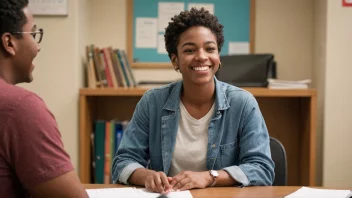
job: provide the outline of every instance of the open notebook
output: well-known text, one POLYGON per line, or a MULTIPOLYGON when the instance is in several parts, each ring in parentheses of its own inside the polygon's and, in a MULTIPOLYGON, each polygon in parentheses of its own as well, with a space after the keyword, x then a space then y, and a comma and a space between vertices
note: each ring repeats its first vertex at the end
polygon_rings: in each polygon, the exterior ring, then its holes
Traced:
POLYGON ((341 190, 325 189, 311 188, 307 187, 303 187, 289 195, 285 196, 285 198, 347 198, 347 194, 348 196, 350 192, 350 190, 341 190))
MULTIPOLYGON (((157 198, 162 194, 158 193, 152 193, 148 191, 144 188, 140 189, 132 188, 105 188, 101 189, 88 189, 86 190, 90 198, 115 198, 119 197, 124 198, 142 198, 140 197, 147 198, 157 198)), ((179 192, 172 192, 167 194, 167 198, 193 198, 190 192, 191 191, 181 191, 179 192)))

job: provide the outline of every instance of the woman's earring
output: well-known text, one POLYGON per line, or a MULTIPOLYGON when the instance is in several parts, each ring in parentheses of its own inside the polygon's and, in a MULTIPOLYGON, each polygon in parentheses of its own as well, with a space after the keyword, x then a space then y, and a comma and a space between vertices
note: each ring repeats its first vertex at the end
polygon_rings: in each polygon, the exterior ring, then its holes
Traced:
POLYGON ((219 63, 218 71, 219 70, 221 69, 221 63, 219 63))

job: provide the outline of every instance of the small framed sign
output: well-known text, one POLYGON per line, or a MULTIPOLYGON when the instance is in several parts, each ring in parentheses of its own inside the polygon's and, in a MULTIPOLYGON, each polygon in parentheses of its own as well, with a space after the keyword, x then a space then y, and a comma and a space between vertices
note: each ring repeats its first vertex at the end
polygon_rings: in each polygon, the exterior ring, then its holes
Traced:
POLYGON ((68 0, 29 0, 29 8, 31 11, 33 15, 41 15, 46 16, 44 15, 57 16, 67 16, 68 14, 68 0))
POLYGON ((352 0, 343 0, 343 6, 346 7, 351 7, 352 5, 352 0))

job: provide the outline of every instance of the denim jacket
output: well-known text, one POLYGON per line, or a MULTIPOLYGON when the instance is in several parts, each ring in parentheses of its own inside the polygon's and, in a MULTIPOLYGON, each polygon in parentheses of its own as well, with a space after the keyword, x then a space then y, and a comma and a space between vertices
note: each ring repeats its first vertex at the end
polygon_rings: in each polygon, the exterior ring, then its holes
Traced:
MULTIPOLYGON (((215 111, 211 118, 208 129, 208 141, 206 153, 206 165, 209 170, 224 170, 228 172, 230 176, 243 186, 254 185, 272 185, 274 178, 274 163, 271 158, 269 142, 269 137, 266 125, 257 103, 253 95, 246 91, 231 85, 219 81, 214 77, 216 94, 215 99, 215 111)), ((113 160, 112 169, 112 177, 114 183, 120 182, 127 184, 128 177, 138 168, 148 168, 157 171, 162 171, 167 175, 169 170, 176 140, 176 136, 180 114, 179 104, 183 81, 179 81, 159 88, 155 88, 146 92, 138 103, 132 118, 125 130, 118 150, 113 160)))

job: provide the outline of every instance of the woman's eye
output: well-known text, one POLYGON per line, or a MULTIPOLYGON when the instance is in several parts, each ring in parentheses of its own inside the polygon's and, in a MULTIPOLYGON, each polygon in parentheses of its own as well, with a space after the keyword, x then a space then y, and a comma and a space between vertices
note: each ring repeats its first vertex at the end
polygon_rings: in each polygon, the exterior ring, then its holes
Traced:
POLYGON ((184 52, 189 53, 191 53, 195 50, 191 49, 185 49, 184 52))
POLYGON ((210 48, 207 48, 207 51, 215 51, 217 49, 213 47, 210 48))

